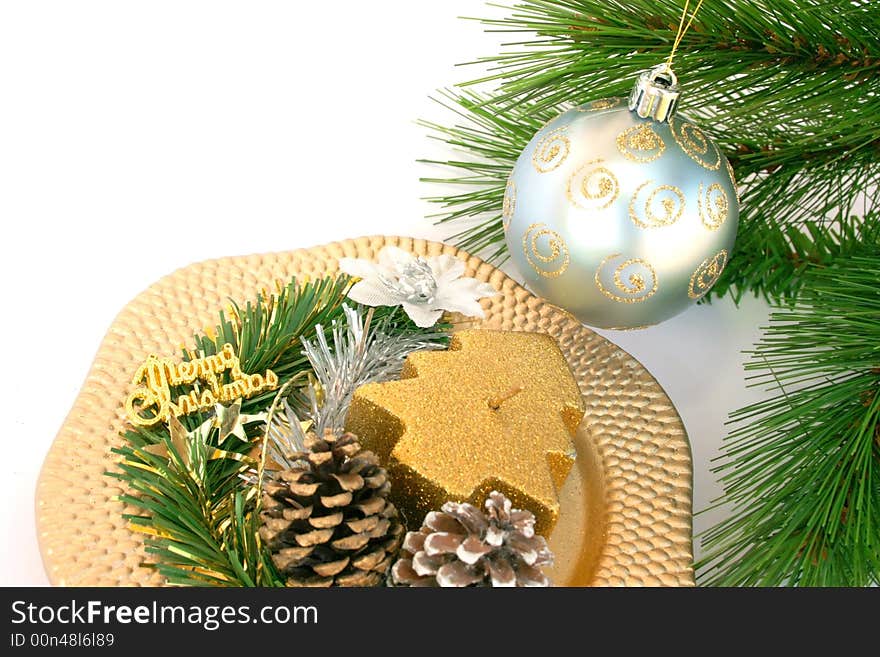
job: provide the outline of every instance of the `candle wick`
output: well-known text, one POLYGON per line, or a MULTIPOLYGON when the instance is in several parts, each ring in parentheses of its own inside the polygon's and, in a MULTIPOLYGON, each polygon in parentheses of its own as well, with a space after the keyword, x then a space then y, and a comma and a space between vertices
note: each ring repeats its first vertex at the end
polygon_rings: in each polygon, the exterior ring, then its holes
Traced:
POLYGON ((524 386, 520 385, 515 385, 506 392, 500 395, 495 396, 488 398, 488 406, 494 410, 499 410, 502 404, 524 390, 524 386))

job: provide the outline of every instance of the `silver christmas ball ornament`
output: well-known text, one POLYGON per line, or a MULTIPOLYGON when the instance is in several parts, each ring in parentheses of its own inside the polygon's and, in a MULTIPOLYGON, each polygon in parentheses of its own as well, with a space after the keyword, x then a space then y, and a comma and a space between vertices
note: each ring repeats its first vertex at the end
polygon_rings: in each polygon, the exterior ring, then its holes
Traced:
POLYGON ((503 220, 510 256, 527 285, 547 300, 571 312, 585 324, 605 328, 636 328, 652 325, 676 315, 705 295, 719 278, 730 257, 737 231, 739 203, 732 168, 716 144, 697 126, 675 112, 679 95, 677 78, 664 64, 641 74, 629 98, 600 99, 563 112, 538 131, 520 155, 508 181, 503 204, 503 220))

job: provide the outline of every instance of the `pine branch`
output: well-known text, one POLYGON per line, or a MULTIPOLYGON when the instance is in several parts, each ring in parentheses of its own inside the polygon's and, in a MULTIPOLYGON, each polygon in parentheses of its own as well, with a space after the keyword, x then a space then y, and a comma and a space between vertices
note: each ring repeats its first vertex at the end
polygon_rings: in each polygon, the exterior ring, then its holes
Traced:
POLYGON ((697 566, 703 583, 722 586, 747 585, 858 586, 880 582, 880 271, 876 268, 880 252, 876 243, 862 247, 862 255, 833 258, 823 266, 809 264, 804 271, 804 287, 797 305, 789 311, 774 313, 767 333, 758 345, 748 369, 756 372, 757 383, 771 383, 778 395, 732 413, 734 428, 726 442, 719 471, 726 499, 735 506, 732 516, 706 532, 702 537, 706 555, 697 566))
MULTIPOLYGON (((746 261, 767 245, 780 243, 779 231, 794 227, 811 234, 825 226, 828 214, 847 216, 870 212, 880 203, 880 126, 870 118, 880 114, 880 14, 867 3, 844 0, 719 0, 706 3, 679 48, 675 66, 684 87, 681 109, 716 138, 733 165, 742 186, 741 249, 746 249, 746 261)), ((444 208, 437 219, 455 224, 471 218, 474 223, 453 236, 461 246, 498 261, 506 253, 500 216, 505 180, 520 151, 543 123, 572 103, 628 94, 637 72, 665 60, 677 29, 682 6, 680 0, 552 0, 517 3, 506 18, 483 21, 489 29, 524 34, 532 38, 508 44, 505 53, 479 60, 492 66, 492 73, 468 84, 498 83, 500 89, 488 95, 465 91, 447 94, 445 100, 464 120, 449 128, 426 124, 438 137, 467 155, 442 164, 451 168, 450 175, 425 179, 466 188, 431 198, 444 208)), ((753 270, 730 266, 715 293, 733 290, 739 295, 748 290, 779 300, 798 284, 793 279, 768 281, 757 264, 753 270)))
POLYGON ((741 233, 736 250, 728 269, 708 295, 722 297, 730 291, 737 303, 749 289, 758 291, 769 301, 790 304, 796 301, 805 284, 804 275, 811 265, 828 265, 864 251, 865 245, 880 245, 880 212, 869 212, 864 217, 852 216, 838 216, 832 219, 805 221, 802 226, 780 225, 768 225, 759 229, 741 233))
MULTIPOLYGON (((255 484, 246 484, 241 477, 256 465, 248 456, 262 432, 263 422, 245 422, 247 439, 212 431, 210 439, 200 446, 195 440, 193 462, 201 464, 198 468, 188 467, 166 429, 131 428, 124 433, 125 444, 117 451, 122 457, 119 472, 107 474, 123 481, 132 493, 122 496, 122 500, 140 511, 128 518, 133 529, 145 533, 147 550, 156 560, 155 566, 171 585, 267 586, 279 583, 254 533, 256 493, 255 484), (209 448, 223 451, 229 457, 208 459, 209 448), (157 445, 165 445, 166 456, 156 456, 148 450, 157 445)), ((273 367, 281 384, 310 369, 308 361, 301 352, 300 338, 314 334, 316 324, 339 317, 351 283, 349 277, 339 275, 299 284, 295 279, 272 295, 265 292, 242 308, 233 302, 229 313, 220 312, 220 324, 209 335, 195 336, 196 350, 183 354, 186 358, 217 353, 226 342, 233 344, 245 372, 258 372, 273 367)), ((272 397, 272 392, 242 402, 242 413, 264 411, 272 397)), ((183 418, 190 430, 206 421, 204 414, 183 418)))
POLYGON ((459 223, 473 216, 478 223, 455 234, 452 238, 464 249, 473 253, 485 252, 486 260, 503 261, 507 258, 501 214, 502 203, 507 179, 519 155, 534 134, 544 123, 557 114, 557 109, 537 110, 528 104, 513 106, 504 111, 497 111, 490 106, 491 96, 468 90, 458 92, 445 91, 438 101, 465 120, 449 127, 427 122, 420 123, 435 133, 435 137, 466 154, 464 158, 442 162, 434 160, 420 160, 426 164, 443 166, 453 170, 447 177, 422 177, 422 182, 464 186, 468 190, 429 197, 428 200, 441 206, 442 212, 432 216, 441 222, 459 223))
MULTIPOLYGON (((253 519, 253 490, 240 491, 240 476, 253 466, 246 458, 236 462, 238 467, 221 478, 208 477, 207 469, 190 466, 171 441, 164 441, 168 455, 155 455, 144 449, 149 444, 132 437, 128 445, 113 451, 122 456, 119 473, 108 473, 125 482, 132 493, 120 496, 120 500, 142 512, 125 516, 133 528, 146 534, 146 551, 156 559, 154 566, 172 586, 249 586, 278 584, 273 568, 267 566, 250 529, 253 519)), ((195 441, 191 446, 205 464, 212 444, 195 441)))
MULTIPOLYGON (((321 278, 302 285, 294 279, 285 287, 279 287, 274 294, 263 291, 255 301, 248 301, 243 308, 231 300, 228 312, 220 311, 220 324, 207 336, 194 336, 197 353, 187 353, 184 357, 217 354, 226 343, 231 343, 245 372, 261 372, 272 368, 282 384, 300 372, 308 369, 308 361, 301 352, 300 338, 313 336, 316 324, 329 323, 342 316, 342 307, 352 280, 344 275, 321 278)), ((271 390, 245 401, 242 412, 249 412, 267 407, 275 394, 271 390)))
MULTIPOLYGON (((875 84, 880 61, 875 57, 880 19, 868 0, 714 0, 705 3, 679 46, 674 67, 686 73, 690 108, 711 107, 720 99, 733 103, 728 117, 752 124, 753 110, 749 103, 761 97, 765 115, 795 112, 807 117, 815 114, 811 109, 845 105, 836 98, 825 98, 821 95, 850 91, 861 83, 875 84), (774 89, 768 98, 766 88, 774 89)), ((494 72, 470 83, 500 82, 499 104, 535 100, 539 110, 572 101, 582 102, 596 97, 597 85, 614 95, 626 95, 632 86, 631 77, 621 74, 645 69, 666 60, 677 31, 683 4, 680 0, 551 0, 519 2, 509 8, 509 17, 482 21, 489 31, 531 34, 535 38, 507 44, 505 53, 478 59, 493 66, 494 72)))

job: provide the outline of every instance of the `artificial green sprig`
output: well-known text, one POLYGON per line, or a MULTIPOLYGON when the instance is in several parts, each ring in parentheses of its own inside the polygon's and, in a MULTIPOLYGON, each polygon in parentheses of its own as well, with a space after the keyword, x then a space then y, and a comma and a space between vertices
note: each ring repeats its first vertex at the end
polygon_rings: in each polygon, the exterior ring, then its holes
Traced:
MULTIPOLYGON (((322 329, 343 321, 351 278, 339 274, 301 283, 296 280, 241 306, 232 302, 230 311, 220 313, 220 323, 215 329, 194 337, 195 349, 183 352, 186 359, 218 353, 226 343, 232 344, 245 372, 272 369, 278 375, 280 390, 217 408, 213 415, 198 414, 155 427, 133 427, 123 433, 124 444, 113 451, 120 456, 118 470, 107 474, 121 482, 127 491, 118 498, 129 508, 124 516, 134 530, 144 534, 146 550, 151 559, 143 565, 156 569, 167 584, 179 586, 284 586, 259 538, 259 490, 263 461, 260 451, 265 433, 266 414, 276 395, 307 379, 313 371, 305 347, 322 329)), ((400 306, 377 308, 370 313, 387 336, 399 336, 414 349, 425 340, 444 342, 445 324, 425 330, 415 326, 400 306)))

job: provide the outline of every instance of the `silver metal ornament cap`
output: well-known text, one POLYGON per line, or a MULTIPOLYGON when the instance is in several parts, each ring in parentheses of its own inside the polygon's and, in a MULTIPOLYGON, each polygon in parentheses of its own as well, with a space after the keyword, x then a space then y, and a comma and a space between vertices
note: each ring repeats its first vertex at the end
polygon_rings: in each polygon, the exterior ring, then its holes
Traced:
POLYGON ((641 118, 650 118, 656 121, 664 122, 674 115, 677 106, 680 93, 677 77, 666 64, 661 64, 641 73, 635 84, 630 96, 628 106, 631 111, 635 111, 641 118))

